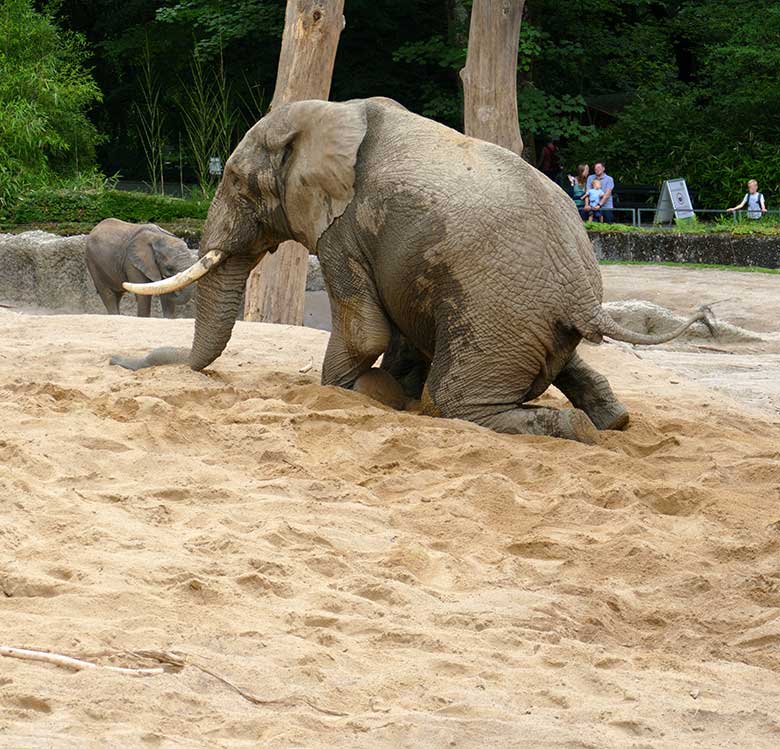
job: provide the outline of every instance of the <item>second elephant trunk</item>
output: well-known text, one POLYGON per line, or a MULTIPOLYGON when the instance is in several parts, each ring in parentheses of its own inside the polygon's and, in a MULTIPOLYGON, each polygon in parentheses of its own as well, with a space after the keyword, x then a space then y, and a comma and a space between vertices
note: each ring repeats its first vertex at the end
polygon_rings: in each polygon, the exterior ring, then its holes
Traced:
POLYGON ((222 353, 230 338, 235 321, 240 311, 247 279, 258 258, 237 255, 229 257, 203 277, 198 283, 197 306, 194 337, 189 362, 191 369, 198 371, 208 366, 222 353))

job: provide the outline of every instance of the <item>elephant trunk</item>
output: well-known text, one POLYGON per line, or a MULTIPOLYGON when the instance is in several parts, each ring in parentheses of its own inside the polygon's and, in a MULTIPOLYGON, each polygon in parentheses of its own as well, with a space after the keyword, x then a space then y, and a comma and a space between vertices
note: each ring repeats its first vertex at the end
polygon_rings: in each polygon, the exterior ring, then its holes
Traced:
POLYGON ((235 321, 241 309, 246 282, 251 271, 257 261, 257 257, 248 257, 244 255, 231 255, 201 278, 198 284, 195 329, 189 364, 192 369, 198 371, 208 366, 222 353, 230 338, 235 321))

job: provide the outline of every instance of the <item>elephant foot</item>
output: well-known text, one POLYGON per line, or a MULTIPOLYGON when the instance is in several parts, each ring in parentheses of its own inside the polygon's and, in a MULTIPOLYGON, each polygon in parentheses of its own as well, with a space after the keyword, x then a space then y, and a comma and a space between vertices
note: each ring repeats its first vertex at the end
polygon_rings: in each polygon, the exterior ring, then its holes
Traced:
POLYGON ((584 411, 575 408, 567 409, 559 410, 559 424, 558 428, 559 434, 553 435, 591 445, 598 443, 598 428, 584 411))
POLYGON ((575 352, 553 383, 569 400, 575 408, 584 411, 598 430, 622 430, 629 424, 629 412, 616 398, 606 378, 583 361, 575 352))
POLYGON ((544 407, 530 407, 526 406, 486 417, 475 419, 477 423, 503 433, 539 435, 573 440, 586 444, 596 444, 599 440, 599 431, 584 411, 575 408, 555 409, 544 407))
POLYGON ((352 389, 396 410, 405 410, 407 403, 407 398, 398 382, 386 371, 377 368, 373 368, 356 379, 352 389))
POLYGON ((628 410, 620 403, 616 401, 608 407, 591 410, 588 414, 594 425, 600 430, 614 430, 619 431, 624 429, 628 426, 630 419, 628 410))

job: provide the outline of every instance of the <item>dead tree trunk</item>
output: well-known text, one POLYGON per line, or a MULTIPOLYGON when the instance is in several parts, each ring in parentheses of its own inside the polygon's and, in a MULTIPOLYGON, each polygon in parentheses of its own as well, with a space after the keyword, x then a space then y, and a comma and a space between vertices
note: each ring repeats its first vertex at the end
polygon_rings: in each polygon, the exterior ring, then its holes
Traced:
MULTIPOLYGON (((290 102, 309 99, 328 99, 339 36, 344 26, 343 9, 345 0, 288 0, 275 91, 271 104, 271 108, 290 102)), ((308 250, 295 241, 282 243, 274 254, 266 255, 250 275, 246 288, 244 318, 248 320, 295 325, 303 325, 306 275, 308 267, 308 250)))
POLYGON ((519 128, 517 108, 517 63, 521 22, 525 0, 474 0, 471 15, 466 65, 460 72, 464 90, 464 130, 467 135, 489 141, 522 155, 523 143, 519 128))

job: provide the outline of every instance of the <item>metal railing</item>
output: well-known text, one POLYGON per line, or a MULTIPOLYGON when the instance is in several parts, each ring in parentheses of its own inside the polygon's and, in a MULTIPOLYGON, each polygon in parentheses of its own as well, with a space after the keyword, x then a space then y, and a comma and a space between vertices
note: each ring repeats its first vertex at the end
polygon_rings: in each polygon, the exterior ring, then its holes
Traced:
POLYGON ((603 213, 603 211, 611 211, 613 215, 619 213, 628 213, 630 217, 632 226, 637 226, 637 208, 627 208, 615 207, 611 209, 601 209, 603 213))
MULTIPOLYGON (((739 223, 741 217, 749 221, 756 221, 761 220, 749 217, 746 209, 731 212, 724 209, 710 209, 696 208, 691 210, 680 211, 680 212, 693 213, 695 217, 701 214, 705 218, 708 216, 726 216, 731 215, 734 223, 739 223)), ((655 208, 641 208, 637 209, 637 217, 634 226, 643 226, 643 214, 651 214, 654 218, 648 223, 654 226, 661 226, 661 224, 656 223, 654 219, 657 209, 655 208)), ((780 210, 769 210, 761 216, 774 215, 780 215, 780 210)), ((667 222, 671 229, 674 225, 674 222, 667 222)))
MULTIPOLYGON (((616 223, 627 223, 630 219, 630 225, 635 227, 648 226, 655 226, 661 228, 674 228, 675 224, 671 222, 665 224, 655 223, 654 219, 657 209, 648 207, 644 208, 614 207, 611 211, 615 217, 621 213, 627 217, 627 222, 616 221, 616 223), (651 216, 650 220, 646 221, 642 216, 651 216)), ((707 216, 726 216, 731 215, 735 224, 741 220, 752 221, 760 221, 749 217, 746 209, 730 212, 723 209, 701 209, 697 208, 690 211, 686 209, 685 213, 692 213, 696 216, 702 215, 705 220, 707 216)), ((780 217, 780 210, 768 210, 763 216, 775 215, 780 217)))

